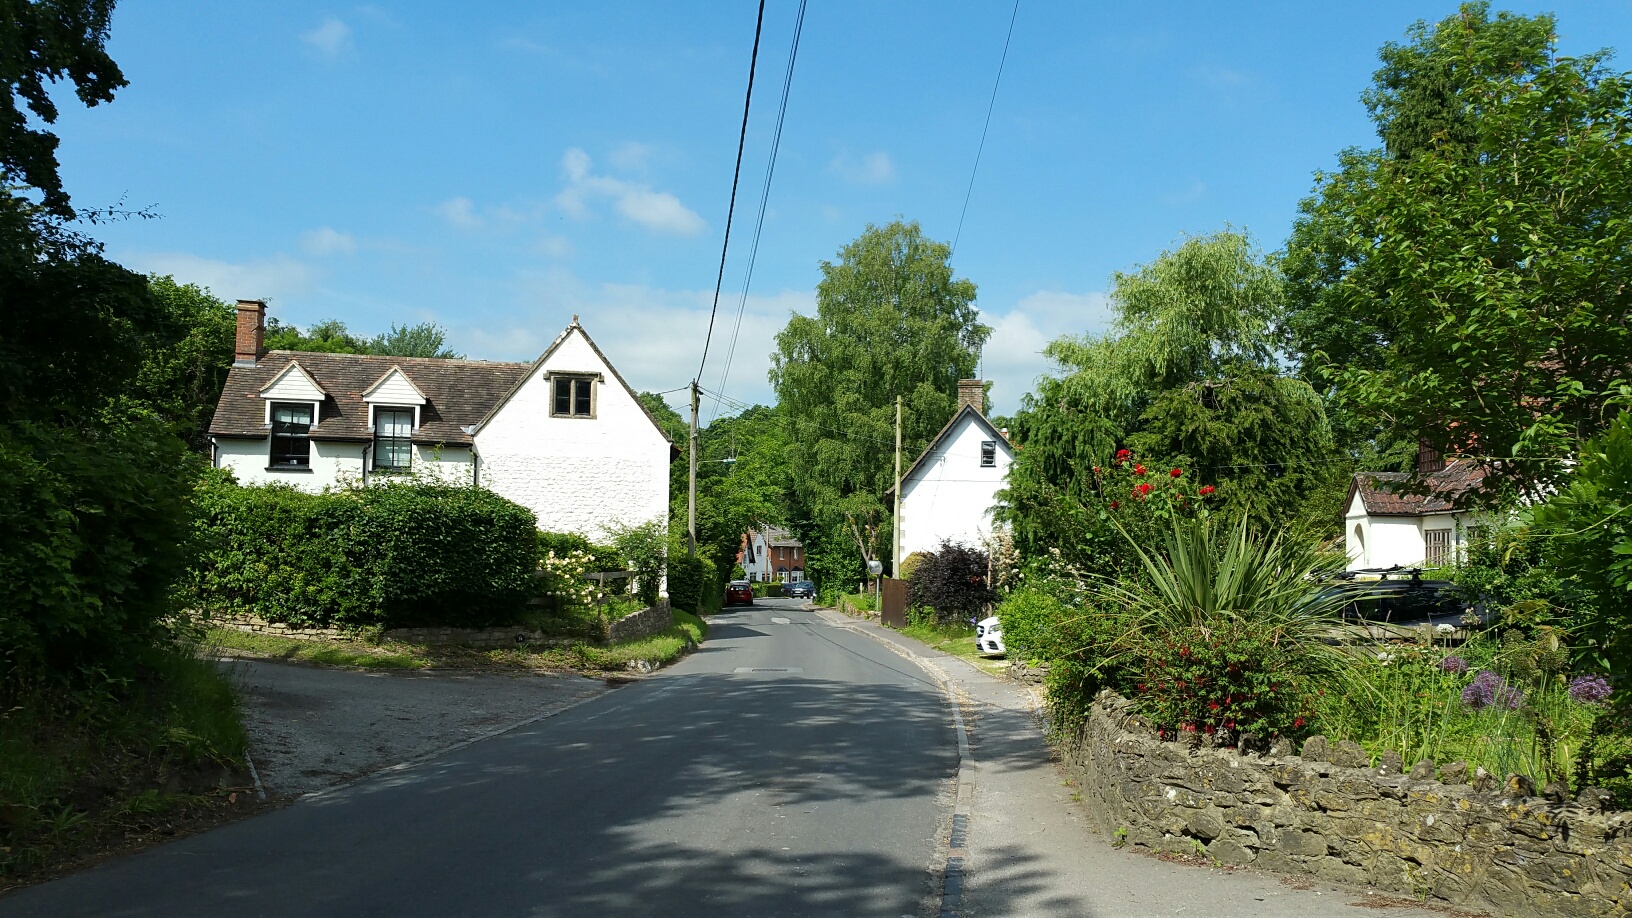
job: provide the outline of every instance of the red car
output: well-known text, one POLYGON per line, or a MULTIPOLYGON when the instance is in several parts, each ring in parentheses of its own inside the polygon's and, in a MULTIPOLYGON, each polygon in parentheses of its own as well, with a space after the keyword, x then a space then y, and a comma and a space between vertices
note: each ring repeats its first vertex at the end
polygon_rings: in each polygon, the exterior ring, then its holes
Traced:
POLYGON ((729 583, 726 589, 724 605, 729 606, 739 604, 752 606, 754 597, 752 585, 747 581, 734 581, 729 583))

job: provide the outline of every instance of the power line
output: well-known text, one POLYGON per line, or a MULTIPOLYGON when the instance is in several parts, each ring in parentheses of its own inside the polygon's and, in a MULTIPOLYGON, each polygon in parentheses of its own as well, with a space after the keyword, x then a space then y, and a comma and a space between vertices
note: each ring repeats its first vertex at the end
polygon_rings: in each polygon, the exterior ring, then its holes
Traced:
MULTIPOLYGON (((755 265, 783 128, 806 7, 806 0, 801 0, 797 14, 771 147, 752 241, 731 339, 717 388, 723 390, 727 384, 745 310, 755 265)), ((721 403, 717 397, 709 421, 718 415, 721 403)))
POLYGON ((704 347, 696 379, 700 382, 706 362, 722 287, 735 201, 739 180, 749 116, 757 58, 762 31, 765 6, 765 0, 760 0, 754 42, 751 56, 750 69, 732 187, 716 288, 704 347))
POLYGON ((1010 43, 1019 5, 1019 0, 1015 0, 1010 23, 992 92, 980 141, 962 209, 951 251, 955 253, 961 234, 981 156, 986 139, 1010 43))

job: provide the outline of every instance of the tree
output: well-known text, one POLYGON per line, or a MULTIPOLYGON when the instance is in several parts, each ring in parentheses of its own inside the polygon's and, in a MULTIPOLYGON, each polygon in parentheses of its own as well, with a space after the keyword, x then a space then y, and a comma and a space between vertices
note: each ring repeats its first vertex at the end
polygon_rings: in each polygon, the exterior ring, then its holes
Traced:
POLYGON ((807 562, 831 580, 861 579, 863 557, 876 557, 889 530, 883 496, 892 486, 896 398, 903 398, 903 440, 907 449, 921 449, 951 417, 956 406, 957 380, 972 376, 991 329, 978 321, 973 282, 953 275, 948 245, 925 238, 918 224, 896 221, 884 226, 869 225, 858 238, 840 250, 837 262, 822 261, 815 316, 794 315, 778 337, 770 374, 788 428, 785 461, 798 505, 791 519, 807 549, 807 562))
POLYGON ((1632 362, 1632 225, 1620 218, 1632 205, 1632 79, 1605 69, 1606 53, 1577 58, 1554 57, 1551 18, 1489 20, 1482 5, 1474 4, 1430 29, 1419 25, 1410 48, 1386 48, 1378 88, 1370 94, 1388 150, 1345 152, 1337 173, 1317 175, 1316 195, 1303 203, 1286 258, 1293 308, 1288 323, 1290 346, 1306 377, 1320 381, 1356 430, 1391 431, 1400 439, 1422 439, 1444 455, 1469 454, 1521 490, 1537 495, 1551 485, 1582 441, 1602 430, 1612 416, 1608 399, 1632 362), (1437 97, 1440 115, 1425 114, 1437 97))
POLYGON ((1105 494, 1106 470, 1147 462, 1160 475, 1182 469, 1189 501, 1200 487, 1219 495, 1225 508, 1271 526, 1299 525, 1323 531, 1335 530, 1338 515, 1317 516, 1310 498, 1349 471, 1333 448, 1320 399, 1310 387, 1281 373, 1277 337, 1284 285, 1274 263, 1259 252, 1246 234, 1229 230, 1191 239, 1131 272, 1114 274, 1110 299, 1117 316, 1109 333, 1099 336, 1068 336, 1051 343, 1045 352, 1066 372, 1040 380, 1037 394, 1027 396, 1011 427, 1018 447, 999 514, 1013 527, 1017 547, 1030 558, 1055 549, 1086 569, 1126 566, 1130 558, 1116 535, 1154 505, 1129 502, 1127 493, 1105 494), (1128 505, 1120 517, 1112 503, 1128 505))
POLYGON ((267 325, 265 341, 267 349, 311 352, 369 354, 410 357, 462 359, 464 355, 445 347, 446 330, 437 324, 428 322, 409 326, 392 325, 388 333, 370 338, 363 338, 351 332, 343 321, 331 319, 315 323, 305 331, 294 325, 283 325, 273 318, 267 325))
POLYGON ((155 410, 190 448, 198 452, 207 446, 209 423, 234 358, 236 309, 199 286, 178 284, 171 276, 150 276, 149 289, 181 336, 171 344, 151 348, 145 356, 131 390, 136 399, 155 410))
POLYGON ((397 326, 394 322, 388 333, 376 337, 367 344, 368 353, 394 356, 455 359, 461 359, 465 356, 445 346, 446 330, 435 323, 426 322, 410 326, 397 326))
POLYGON ((75 216, 67 194, 62 188, 55 153, 59 139, 48 131, 31 127, 28 115, 18 108, 19 97, 32 115, 47 125, 54 124, 59 113, 48 86, 65 78, 73 83, 77 98, 88 107, 112 100, 114 92, 128 84, 119 68, 104 50, 115 0, 6 0, 0 13, 0 81, 6 89, 0 96, 0 180, 7 186, 28 186, 41 192, 45 211, 63 220, 75 216))

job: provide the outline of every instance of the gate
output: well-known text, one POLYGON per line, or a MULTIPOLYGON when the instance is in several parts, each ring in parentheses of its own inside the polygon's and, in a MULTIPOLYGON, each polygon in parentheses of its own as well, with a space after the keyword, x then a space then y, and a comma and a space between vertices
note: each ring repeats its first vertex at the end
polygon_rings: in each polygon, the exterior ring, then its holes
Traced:
POLYGON ((891 578, 882 578, 882 589, 881 621, 884 626, 902 628, 906 626, 907 592, 907 581, 891 578))

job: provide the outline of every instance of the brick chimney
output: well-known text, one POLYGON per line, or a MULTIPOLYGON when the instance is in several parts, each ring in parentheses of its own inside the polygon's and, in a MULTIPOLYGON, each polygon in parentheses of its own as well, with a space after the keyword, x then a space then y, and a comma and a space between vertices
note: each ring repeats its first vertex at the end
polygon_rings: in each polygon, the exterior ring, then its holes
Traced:
POLYGON ((1422 474, 1431 474, 1443 470, 1446 466, 1446 462, 1438 451, 1430 444, 1426 438, 1419 438, 1417 457, 1417 473, 1422 474))
POLYGON ((978 379, 965 379, 958 382, 958 406, 957 410, 961 412, 963 406, 968 405, 984 416, 984 393, 985 381, 978 379))
POLYGON ((237 303, 237 316, 234 366, 254 366, 259 359, 265 355, 264 340, 264 324, 266 304, 261 300, 247 300, 239 299, 237 303))

